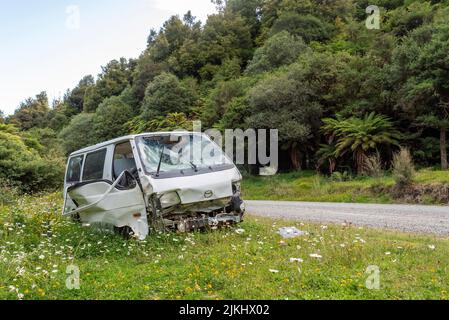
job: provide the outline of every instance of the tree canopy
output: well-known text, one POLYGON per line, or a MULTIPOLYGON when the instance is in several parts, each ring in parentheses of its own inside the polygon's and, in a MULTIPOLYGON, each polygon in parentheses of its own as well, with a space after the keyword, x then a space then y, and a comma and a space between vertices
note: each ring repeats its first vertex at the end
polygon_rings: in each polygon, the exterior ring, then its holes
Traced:
MULTIPOLYGON (((190 10, 183 16, 170 16, 159 30, 149 30, 146 48, 137 59, 118 58, 106 63, 97 77, 87 75, 61 99, 50 104, 45 92, 24 101, 13 115, 0 120, 15 128, 14 139, 19 154, 26 155, 26 133, 35 129, 51 129, 61 140, 65 154, 94 143, 130 133, 138 133, 150 130, 164 130, 181 126, 188 128, 191 120, 203 120, 203 127, 223 129, 230 128, 255 128, 280 129, 281 169, 317 168, 329 159, 331 171, 349 167, 360 172, 360 161, 354 161, 372 152, 387 150, 383 156, 390 158, 398 143, 410 150, 418 165, 440 165, 447 169, 447 132, 449 128, 449 5, 448 1, 360 0, 329 1, 325 0, 215 0, 218 12, 209 16, 207 21, 198 21, 190 10), (369 15, 366 10, 370 4, 380 7, 380 30, 368 29, 365 22, 369 15), (355 158, 344 149, 356 152, 355 158), (398 131, 404 139, 397 140, 398 131)), ((50 135, 32 133, 38 142, 50 135)))

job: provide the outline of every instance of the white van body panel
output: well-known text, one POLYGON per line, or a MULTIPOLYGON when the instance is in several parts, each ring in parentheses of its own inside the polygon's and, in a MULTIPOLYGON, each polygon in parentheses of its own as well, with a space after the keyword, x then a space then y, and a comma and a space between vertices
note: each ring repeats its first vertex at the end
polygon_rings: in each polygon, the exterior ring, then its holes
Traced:
POLYGON ((193 176, 172 178, 168 179, 149 179, 149 183, 152 187, 154 193, 161 194, 174 191, 177 192, 181 200, 181 204, 188 204, 232 197, 233 193, 232 186, 232 182, 239 181, 241 180, 240 175, 237 169, 233 167, 233 169, 223 171, 215 172, 193 176), (212 195, 205 196, 205 193, 212 191, 212 195))

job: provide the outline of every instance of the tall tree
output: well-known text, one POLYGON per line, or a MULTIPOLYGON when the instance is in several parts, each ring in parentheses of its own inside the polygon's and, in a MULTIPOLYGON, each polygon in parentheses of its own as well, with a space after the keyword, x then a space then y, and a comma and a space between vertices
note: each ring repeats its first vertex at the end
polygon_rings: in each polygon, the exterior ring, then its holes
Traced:
POLYGON ((447 149, 447 132, 449 128, 449 61, 448 57, 449 47, 449 25, 444 23, 422 27, 413 32, 396 51, 395 58, 396 67, 392 70, 399 75, 400 86, 398 92, 398 98, 399 104, 409 115, 418 124, 439 130, 440 138, 440 144, 441 166, 443 170, 448 170, 447 149))
POLYGON ((59 137, 61 139, 64 150, 67 155, 75 151, 87 146, 95 144, 99 141, 93 128, 94 124, 94 119, 95 115, 91 113, 82 113, 74 117, 73 117, 69 125, 67 126, 60 132, 59 137))
POLYGON ((145 120, 150 120, 155 117, 167 115, 169 113, 189 113, 194 105, 195 103, 195 97, 189 89, 182 83, 179 80, 175 75, 168 73, 163 73, 158 76, 148 85, 142 107, 142 115, 145 120))
POLYGON ((105 99, 100 105, 96 111, 93 121, 93 128, 98 139, 102 141, 110 140, 127 134, 124 124, 131 120, 133 113, 131 107, 124 102, 122 98, 118 96, 105 99))
POLYGON ((67 105, 69 113, 75 114, 82 113, 86 94, 86 92, 88 89, 94 86, 95 82, 93 76, 89 75, 81 79, 76 87, 70 91, 65 94, 64 101, 67 105))
POLYGON ((12 123, 22 130, 28 130, 34 127, 42 128, 48 125, 47 120, 48 114, 50 110, 49 106, 48 99, 46 92, 42 92, 34 98, 29 98, 24 102, 20 106, 15 112, 8 120, 8 122, 12 123))
POLYGON ((102 67, 102 72, 98 77, 96 84, 87 88, 84 99, 84 112, 90 113, 95 111, 103 100, 109 97, 120 95, 125 88, 132 82, 132 75, 134 68, 133 60, 128 62, 124 57, 119 60, 111 60, 106 66, 102 67))
POLYGON ((246 65, 248 61, 252 56, 253 52, 253 44, 250 29, 241 16, 230 12, 227 12, 209 16, 209 17, 199 40, 200 51, 200 56, 205 65, 200 72, 204 80, 209 80, 213 78, 213 73, 219 69, 215 66, 220 66, 224 61, 238 58, 242 63, 242 65, 246 65))
POLYGON ((249 75, 272 70, 278 68, 283 65, 287 65, 296 61, 300 54, 305 52, 308 48, 301 38, 294 37, 286 31, 279 32, 272 37, 268 39, 264 45, 256 50, 253 59, 249 64, 246 71, 249 75))

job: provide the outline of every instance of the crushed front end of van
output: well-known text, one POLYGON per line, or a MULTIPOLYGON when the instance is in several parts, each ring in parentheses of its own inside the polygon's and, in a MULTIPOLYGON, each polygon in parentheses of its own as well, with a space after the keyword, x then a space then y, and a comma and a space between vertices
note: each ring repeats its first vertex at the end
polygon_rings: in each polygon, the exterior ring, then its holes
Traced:
POLYGON ((85 223, 108 224, 123 233, 131 232, 140 239, 144 239, 150 229, 186 232, 235 224, 243 221, 245 206, 241 196, 240 184, 242 177, 237 168, 217 144, 204 134, 183 132, 153 133, 124 137, 75 152, 69 158, 66 176, 64 214, 73 216, 85 223))

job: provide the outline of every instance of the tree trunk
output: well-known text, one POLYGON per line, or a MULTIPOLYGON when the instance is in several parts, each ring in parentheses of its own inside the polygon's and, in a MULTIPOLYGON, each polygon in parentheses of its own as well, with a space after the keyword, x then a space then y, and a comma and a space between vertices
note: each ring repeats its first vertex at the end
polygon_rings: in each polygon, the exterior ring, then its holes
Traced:
POLYGON ((298 171, 301 170, 301 157, 300 152, 297 147, 292 147, 290 151, 290 157, 292 164, 293 169, 298 171))
POLYGON ((331 175, 333 174, 336 168, 337 163, 336 160, 332 159, 330 159, 329 162, 329 170, 331 175))
POLYGON ((360 175, 362 175, 364 170, 363 170, 365 158, 365 154, 364 153, 362 150, 357 150, 355 155, 356 157, 357 174, 360 175))
POLYGON ((448 168, 447 150, 446 135, 446 131, 448 131, 444 128, 441 128, 440 131, 440 148, 441 160, 441 164, 442 170, 447 170, 448 168))

